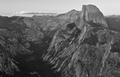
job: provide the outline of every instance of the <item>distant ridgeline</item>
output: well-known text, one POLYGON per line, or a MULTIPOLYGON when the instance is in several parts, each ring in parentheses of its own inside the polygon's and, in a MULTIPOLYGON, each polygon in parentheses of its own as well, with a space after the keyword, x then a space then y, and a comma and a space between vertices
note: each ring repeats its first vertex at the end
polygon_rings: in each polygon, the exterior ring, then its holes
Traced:
POLYGON ((10 76, 15 77, 119 77, 120 75, 120 32, 119 34, 120 29, 119 25, 120 17, 111 16, 109 17, 104 17, 102 13, 96 6, 92 5, 83 5, 82 10, 83 11, 80 11, 72 10, 66 13, 57 15, 55 16, 44 16, 22 17, 15 16, 11 17, 0 17, 0 77, 10 76))

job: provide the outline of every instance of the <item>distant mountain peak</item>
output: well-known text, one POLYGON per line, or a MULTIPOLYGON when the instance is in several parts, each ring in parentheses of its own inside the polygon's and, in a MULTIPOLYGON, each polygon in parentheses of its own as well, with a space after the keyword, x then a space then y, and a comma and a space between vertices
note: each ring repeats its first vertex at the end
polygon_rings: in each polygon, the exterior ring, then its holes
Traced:
POLYGON ((98 23, 105 26, 108 26, 105 20, 103 13, 94 5, 90 5, 92 4, 88 5, 83 5, 83 10, 85 17, 86 21, 93 21, 94 23, 98 23))
POLYGON ((68 13, 74 13, 79 12, 77 10, 73 9, 67 12, 68 13))
POLYGON ((82 9, 81 14, 78 20, 79 22, 79 27, 82 27, 86 21, 87 22, 89 23, 90 22, 94 23, 99 24, 105 27, 108 26, 105 20, 104 16, 100 10, 94 5, 90 5, 92 4, 88 5, 83 5, 82 9))

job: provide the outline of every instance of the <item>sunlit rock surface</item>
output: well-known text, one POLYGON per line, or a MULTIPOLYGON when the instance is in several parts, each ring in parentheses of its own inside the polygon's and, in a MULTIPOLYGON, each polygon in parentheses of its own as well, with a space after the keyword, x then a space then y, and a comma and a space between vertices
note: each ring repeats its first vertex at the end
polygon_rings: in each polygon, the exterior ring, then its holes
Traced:
POLYGON ((114 22, 114 19, 110 18, 109 17, 105 19, 102 13, 96 6, 92 5, 83 5, 82 10, 80 11, 72 10, 66 13, 55 16, 44 16, 22 17, 0 17, 0 76, 6 76, 8 77, 9 75, 13 77, 119 77, 120 75, 120 34, 118 29, 117 28, 119 28, 118 24, 114 27, 115 26, 111 24, 110 20, 114 22), (111 28, 116 28, 115 30, 111 29, 111 28))
POLYGON ((92 5, 86 5, 88 6, 83 5, 82 12, 83 16, 80 17, 82 17, 86 20, 85 21, 96 23, 104 26, 107 26, 107 24, 102 13, 96 6, 92 5))
POLYGON ((86 22, 88 23, 92 23, 101 24, 99 25, 103 26, 107 27, 108 26, 101 11, 95 6, 93 5, 86 5, 88 6, 84 5, 83 5, 81 13, 76 22, 78 24, 76 24, 79 28, 80 30, 86 22))
MULTIPOLYGON (((72 23, 68 24, 65 28, 61 28, 61 30, 58 30, 53 37, 53 38, 47 51, 43 57, 44 60, 46 60, 52 64, 54 64, 56 65, 52 68, 57 68, 56 72, 57 71, 62 71, 62 77, 103 77, 111 77, 117 75, 115 76, 119 76, 119 70, 113 73, 113 71, 112 70, 108 72, 108 70, 113 69, 118 67, 111 67, 112 64, 110 56, 112 54, 119 54, 119 52, 113 52, 115 50, 112 46, 116 44, 114 43, 119 43, 119 33, 107 29, 108 26, 105 20, 103 15, 97 7, 93 5, 84 5, 80 15, 78 15, 78 19, 72 23), (111 51, 112 49, 113 51, 111 51)), ((119 62, 120 61, 116 62, 119 63, 119 62)), ((115 66, 114 63, 113 66, 115 66)))

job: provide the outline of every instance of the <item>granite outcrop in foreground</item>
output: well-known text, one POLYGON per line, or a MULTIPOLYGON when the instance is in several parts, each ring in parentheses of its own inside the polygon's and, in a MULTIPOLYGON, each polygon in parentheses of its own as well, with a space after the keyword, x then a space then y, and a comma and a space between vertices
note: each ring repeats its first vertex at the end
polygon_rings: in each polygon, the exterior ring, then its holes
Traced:
MULTIPOLYGON (((20 67, 25 68, 25 72, 27 71, 30 75, 35 74, 42 77, 50 77, 50 75, 43 75, 40 70, 42 67, 39 62, 40 62, 41 58, 54 66, 50 69, 55 69, 55 72, 61 72, 61 77, 119 77, 120 75, 120 35, 119 31, 112 30, 111 28, 106 21, 102 13, 96 6, 92 5, 83 5, 82 10, 83 11, 79 11, 73 10, 64 14, 62 14, 55 16, 34 16, 30 18, 31 17, 0 17, 0 70, 2 73, 9 74, 14 76, 16 71, 21 72, 22 72, 20 67), (18 65, 23 65, 24 67, 20 66, 18 65), (40 68, 38 67, 41 66, 40 68)), ((58 77, 58 75, 55 76, 58 77)))

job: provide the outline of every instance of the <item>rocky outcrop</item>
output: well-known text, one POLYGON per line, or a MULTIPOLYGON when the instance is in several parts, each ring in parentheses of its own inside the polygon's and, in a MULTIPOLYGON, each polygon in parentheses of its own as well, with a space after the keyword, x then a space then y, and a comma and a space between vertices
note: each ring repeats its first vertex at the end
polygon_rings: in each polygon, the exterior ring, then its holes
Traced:
POLYGON ((86 20, 84 21, 96 23, 104 26, 108 26, 101 11, 95 6, 93 5, 86 5, 88 6, 83 5, 82 12, 81 18, 82 17, 86 20))
MULTIPOLYGON (((120 51, 119 45, 120 47, 120 35, 118 31, 113 31, 113 30, 109 28, 109 22, 107 26, 107 24, 104 17, 102 13, 96 6, 92 5, 83 5, 82 11, 80 11, 72 10, 66 13, 55 16, 44 16, 22 17, 0 17, 0 71, 5 73, 14 75, 14 72, 19 71, 23 72, 22 71, 26 72, 26 70, 29 75, 29 76, 34 74, 38 76, 46 77, 50 77, 50 75, 44 75, 41 73, 45 70, 40 69, 44 66, 45 69, 47 69, 46 65, 43 63, 41 63, 41 58, 54 66, 50 69, 52 69, 56 71, 57 72, 61 72, 61 76, 64 77, 115 77, 119 76, 120 68, 119 64, 120 62, 119 49, 120 51), (24 67, 20 66, 18 65, 23 65, 24 67), (24 70, 22 69, 20 68, 24 68, 24 70)), ((24 76, 23 74, 22 77, 24 76)))
POLYGON ((81 14, 78 19, 77 22, 77 26, 81 29, 83 25, 87 22, 88 23, 92 23, 101 24, 99 25, 103 26, 107 27, 108 26, 102 13, 96 6, 93 5, 89 5, 85 6, 87 5, 83 5, 82 9, 81 14))
MULTIPOLYGON (((47 51, 43 57, 43 59, 48 61, 50 63, 56 65, 52 68, 57 68, 56 72, 57 71, 62 71, 62 76, 65 77, 86 77, 95 77, 106 76, 104 77, 114 76, 111 70, 109 73, 104 71, 106 71, 113 67, 108 67, 112 64, 110 63, 106 63, 111 60, 109 58, 111 54, 115 54, 110 51, 113 49, 112 46, 113 45, 119 41, 119 35, 118 33, 107 29, 108 26, 105 20, 103 15, 97 7, 93 5, 84 5, 80 15, 78 15, 77 20, 76 20, 72 23, 67 25, 65 28, 61 28, 61 30, 58 30, 54 36, 47 51), (117 38, 115 37, 117 34, 117 38)), ((117 52, 117 53, 115 52, 116 54, 120 54, 117 52)), ((119 61, 118 62, 119 64, 119 61)))

